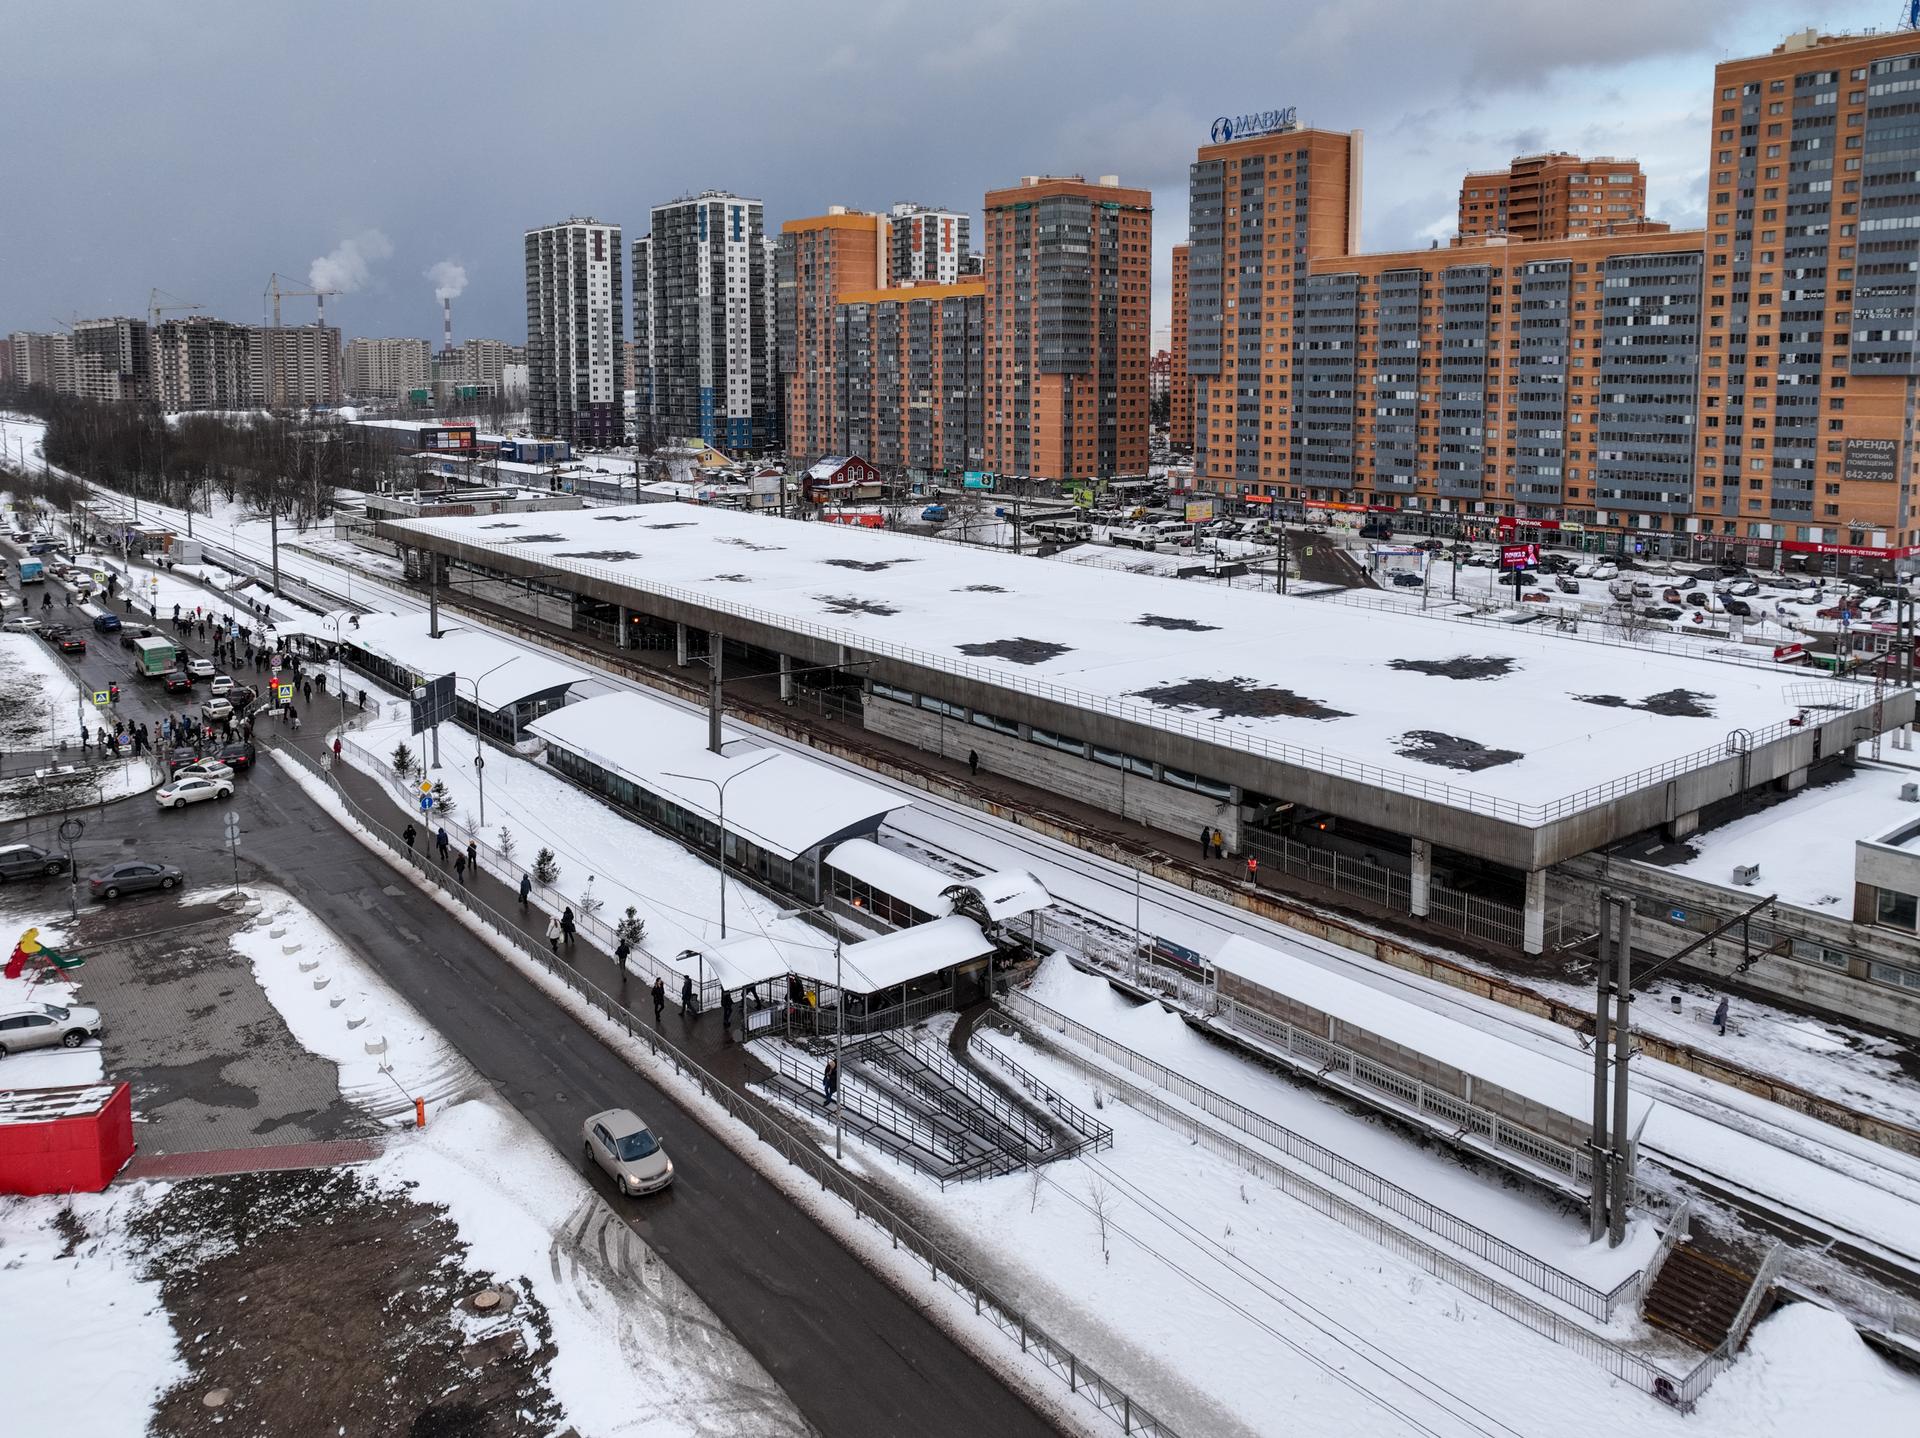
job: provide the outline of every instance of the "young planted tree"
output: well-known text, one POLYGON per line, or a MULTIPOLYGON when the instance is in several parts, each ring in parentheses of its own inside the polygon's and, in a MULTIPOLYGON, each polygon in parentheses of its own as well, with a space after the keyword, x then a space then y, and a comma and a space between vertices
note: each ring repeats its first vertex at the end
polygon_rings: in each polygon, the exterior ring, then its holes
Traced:
POLYGON ((444 782, 436 779, 431 787, 436 811, 444 817, 450 817, 458 806, 457 802, 451 795, 444 782))
POLYGON ((556 883, 560 874, 560 867, 551 848, 543 847, 536 854, 531 871, 533 877, 538 884, 549 887, 556 883))
POLYGON ((646 932, 646 922, 637 915, 636 907, 629 905, 624 914, 616 923, 615 930, 616 940, 636 949, 643 942, 646 932))
POLYGON ((517 850, 517 841, 514 835, 504 824, 498 831, 497 847, 504 861, 510 865, 517 850))
POLYGON ((590 875, 579 901, 580 910, 583 917, 592 918, 604 905, 604 900, 595 895, 594 889, 595 879, 590 875))
POLYGON ((400 742, 390 756, 390 765, 396 778, 404 784, 412 780, 418 770, 418 762, 408 743, 400 742))

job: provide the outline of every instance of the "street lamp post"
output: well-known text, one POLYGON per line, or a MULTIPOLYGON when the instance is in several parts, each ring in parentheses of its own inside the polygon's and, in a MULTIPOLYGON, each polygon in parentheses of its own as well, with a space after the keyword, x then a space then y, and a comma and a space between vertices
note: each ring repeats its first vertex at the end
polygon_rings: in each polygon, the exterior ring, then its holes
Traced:
POLYGON ((77 920, 77 874, 75 864, 74 847, 85 831, 85 822, 77 817, 68 816, 61 820, 57 831, 65 850, 68 863, 70 911, 70 918, 77 920))
POLYGON ((721 940, 727 937, 726 914, 725 793, 728 786, 746 773, 778 756, 774 750, 731 774, 726 779, 717 781, 709 777, 662 771, 665 776, 706 784, 716 789, 718 797, 717 821, 718 825, 717 844, 719 857, 720 895, 719 915, 721 940))

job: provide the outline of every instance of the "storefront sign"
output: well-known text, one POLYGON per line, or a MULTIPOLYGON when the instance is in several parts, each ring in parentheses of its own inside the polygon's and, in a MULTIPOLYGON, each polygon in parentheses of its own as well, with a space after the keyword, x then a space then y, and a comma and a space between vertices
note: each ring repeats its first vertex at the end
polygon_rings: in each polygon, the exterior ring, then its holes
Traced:
POLYGON ((1897 478, 1898 441, 1890 439, 1849 438, 1845 443, 1843 478, 1849 482, 1894 483, 1897 478))
POLYGON ((1221 116, 1214 121, 1210 131, 1212 143, 1223 144, 1234 140, 1291 130, 1297 127, 1297 106, 1248 113, 1237 116, 1221 116))
POLYGON ((1831 556, 1874 558, 1881 559, 1898 559, 1910 557, 1917 551, 1915 546, 1878 547, 1830 544, 1799 541, 1782 541, 1780 547, 1787 552, 1831 556))
POLYGON ((1189 524, 1199 524, 1211 521, 1214 517, 1214 502, 1210 499, 1205 500, 1189 500, 1184 505, 1185 522, 1189 524))

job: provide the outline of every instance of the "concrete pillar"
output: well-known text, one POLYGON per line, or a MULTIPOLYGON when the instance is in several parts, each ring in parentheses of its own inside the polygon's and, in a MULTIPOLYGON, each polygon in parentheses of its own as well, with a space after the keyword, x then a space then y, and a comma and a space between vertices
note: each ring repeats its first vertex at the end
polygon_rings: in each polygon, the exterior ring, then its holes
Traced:
POLYGON ((617 647, 623 650, 631 648, 631 637, 632 611, 624 606, 620 606, 618 610, 617 647))
POLYGON ((783 703, 792 703, 794 696, 794 681, 792 675, 793 666, 791 656, 783 653, 779 656, 779 687, 780 697, 783 703))
POLYGON ((1790 793, 1795 792, 1804 787, 1807 782, 1808 771, 1804 769, 1791 771, 1777 780, 1775 786, 1778 791, 1784 793, 1790 793))
POLYGON ((1663 825, 1663 835, 1668 842, 1677 842, 1687 838, 1697 832, 1700 826, 1700 811, 1691 811, 1677 816, 1663 825))
POLYGON ((684 622, 675 622, 676 667, 686 667, 689 662, 689 628, 684 622))
POLYGON ((1544 951, 1544 924, 1546 893, 1546 870, 1536 870, 1526 874, 1525 901, 1523 924, 1523 951, 1530 954, 1538 954, 1544 951))
POLYGON ((1411 856, 1410 913, 1416 917, 1426 917, 1430 911, 1430 889, 1432 874, 1431 842, 1415 838, 1411 842, 1411 856))

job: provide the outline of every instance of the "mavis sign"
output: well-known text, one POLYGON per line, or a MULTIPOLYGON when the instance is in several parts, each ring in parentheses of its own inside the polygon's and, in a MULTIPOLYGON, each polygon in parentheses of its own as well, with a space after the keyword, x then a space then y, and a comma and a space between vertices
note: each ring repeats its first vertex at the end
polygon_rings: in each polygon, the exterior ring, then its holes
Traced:
POLYGON ((1211 128, 1211 139, 1216 144, 1294 129, 1297 125, 1297 106, 1233 116, 1222 116, 1216 119, 1211 128))

